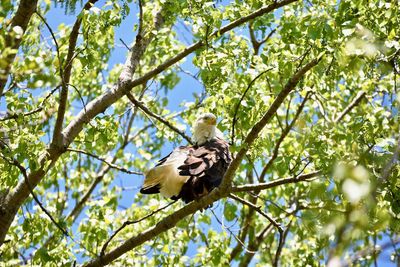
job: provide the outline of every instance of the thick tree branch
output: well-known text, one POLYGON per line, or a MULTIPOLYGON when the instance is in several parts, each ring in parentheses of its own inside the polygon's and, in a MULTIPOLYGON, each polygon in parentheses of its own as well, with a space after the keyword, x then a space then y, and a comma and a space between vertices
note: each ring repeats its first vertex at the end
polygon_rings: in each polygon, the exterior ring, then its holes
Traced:
MULTIPOLYGON (((62 149, 62 143, 63 139, 61 133, 65 114, 67 105, 68 95, 68 86, 70 79, 72 71, 73 62, 79 31, 82 21, 82 16, 78 16, 73 26, 71 33, 69 37, 69 44, 67 56, 64 68, 60 68, 60 74, 62 86, 57 113, 57 117, 54 129, 52 143, 50 145, 57 149, 62 149)), ((84 6, 83 10, 88 10, 99 0, 89 0, 84 6)), ((59 62, 60 66, 63 63, 59 62)))
MULTIPOLYGON (((17 38, 11 34, 15 34, 14 30, 13 32, 14 27, 20 27, 24 33, 25 33, 31 17, 35 10, 37 6, 37 0, 21 0, 17 10, 11 22, 10 29, 10 34, 7 35, 6 34, 5 43, 3 50, 6 48, 10 48, 13 50, 17 51, 20 45, 22 40, 22 35, 17 38)), ((7 55, 4 59, 5 61, 0 72, 0 99, 8 79, 8 75, 10 74, 11 67, 17 53, 13 52, 7 55)))
MULTIPOLYGON (((104 110, 103 106, 94 104, 99 102, 95 100, 89 103, 80 113, 83 119, 81 123, 79 131, 74 132, 75 135, 70 140, 70 134, 68 130, 62 134, 63 138, 63 147, 59 148, 58 144, 54 144, 54 141, 58 142, 54 137, 52 142, 53 146, 45 151, 39 158, 39 168, 28 175, 28 181, 33 189, 38 184, 48 171, 51 167, 52 168, 60 156, 65 150, 76 136, 82 129, 84 122, 88 122, 97 114, 104 110), (91 118, 89 115, 95 112, 91 118)), ((21 180, 13 190, 8 193, 0 207, 3 211, 3 216, 0 217, 0 247, 3 242, 7 232, 19 208, 29 195, 29 190, 24 180, 21 180)), ((126 85, 131 80, 133 73, 138 65, 139 61, 148 45, 154 37, 154 34, 149 34, 147 38, 137 38, 137 41, 133 47, 131 55, 126 64, 119 79, 118 84, 126 84, 122 86, 123 89, 126 85)), ((163 21, 160 10, 156 16, 155 25, 156 30, 160 29, 163 21)), ((103 99, 111 95, 113 100, 110 105, 116 101, 120 97, 112 90, 99 98, 103 99)), ((58 116, 59 124, 62 122, 58 116)), ((90 1, 98 1, 96 0, 90 0, 88 3, 92 3, 90 1)), ((70 62, 66 62, 67 66, 70 62)))

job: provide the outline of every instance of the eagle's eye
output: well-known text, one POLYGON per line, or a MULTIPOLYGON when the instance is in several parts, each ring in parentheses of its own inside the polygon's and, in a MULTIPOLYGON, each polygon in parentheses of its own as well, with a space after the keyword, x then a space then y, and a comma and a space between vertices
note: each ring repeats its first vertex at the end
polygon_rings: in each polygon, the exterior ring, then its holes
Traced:
POLYGON ((216 117, 214 115, 210 114, 207 114, 202 117, 202 121, 203 121, 208 124, 211 125, 216 125, 216 117))

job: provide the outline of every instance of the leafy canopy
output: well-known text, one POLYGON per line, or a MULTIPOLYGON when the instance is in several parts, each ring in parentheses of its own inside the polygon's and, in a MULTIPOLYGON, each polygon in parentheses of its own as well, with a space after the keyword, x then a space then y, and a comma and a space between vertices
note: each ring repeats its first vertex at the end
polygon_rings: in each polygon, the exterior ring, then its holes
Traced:
POLYGON ((234 156, 247 145, 244 141, 253 127, 268 111, 278 95, 297 72, 314 59, 320 59, 319 63, 302 76, 252 144, 234 175, 232 197, 222 197, 211 208, 179 220, 172 229, 154 234, 144 242, 112 259, 115 266, 158 265, 227 265, 232 261, 243 266, 251 262, 267 266, 311 266, 342 261, 362 266, 369 266, 376 260, 385 262, 383 250, 388 250, 394 261, 400 262, 400 250, 390 244, 399 242, 400 190, 398 98, 400 39, 398 1, 345 0, 341 1, 287 1, 283 6, 239 24, 229 31, 219 34, 219 29, 273 3, 262 1, 186 1, 168 0, 133 2, 129 0, 99 2, 84 9, 81 1, 65 1, 65 16, 81 21, 72 60, 68 57, 74 25, 50 23, 55 41, 43 19, 50 10, 61 8, 50 1, 40 1, 24 33, 17 27, 7 28, 18 7, 19 1, 2 1, 0 15, 0 66, 5 69, 8 55, 17 53, 1 98, 0 140, 1 144, 0 179, 1 199, 24 182, 23 169, 31 179, 36 172, 42 174, 39 184, 32 184, 35 195, 59 226, 48 218, 30 194, 20 206, 1 248, 1 259, 7 265, 31 264, 49 266, 60 264, 71 266, 98 258, 105 243, 109 240, 105 253, 117 249, 124 241, 149 229, 184 205, 178 202, 159 211, 169 201, 157 195, 145 196, 138 193, 142 179, 140 175, 172 147, 187 142, 178 131, 190 133, 190 125, 200 112, 212 112, 220 118, 219 127, 232 144, 231 150, 234 156), (59 91, 68 90, 63 129, 107 92, 113 91, 127 65, 112 63, 113 53, 122 42, 116 38, 116 31, 127 23, 126 38, 137 44, 144 40, 144 52, 140 54, 137 46, 125 51, 128 66, 132 55, 138 55, 132 79, 138 79, 183 51, 190 43, 202 43, 191 54, 132 89, 131 94, 143 103, 149 113, 120 95, 111 107, 99 110, 55 160, 42 161, 51 144, 63 96, 59 91), (295 180, 265 189, 234 190, 245 184, 256 184, 315 172, 319 173, 306 181, 295 180), (9 37, 23 39, 20 48, 7 47, 9 37), (193 99, 179 98, 182 90, 193 90, 193 99), (193 88, 181 88, 183 77, 192 79, 193 88), (69 64, 71 68, 70 80, 65 84, 62 77, 69 64), (128 220, 134 225, 126 225, 111 241, 109 237, 128 220), (60 231, 60 227, 69 233, 69 238, 60 231))

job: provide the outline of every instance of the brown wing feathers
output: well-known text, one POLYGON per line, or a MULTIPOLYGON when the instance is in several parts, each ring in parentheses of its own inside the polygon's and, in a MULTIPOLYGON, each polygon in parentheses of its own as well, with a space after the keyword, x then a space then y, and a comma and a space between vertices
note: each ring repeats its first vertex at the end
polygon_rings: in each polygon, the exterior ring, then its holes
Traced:
POLYGON ((222 139, 216 138, 207 142, 200 146, 184 147, 180 147, 176 149, 168 156, 160 160, 158 164, 146 174, 146 178, 140 193, 148 194, 160 193, 173 199, 182 199, 187 203, 195 199, 197 199, 209 193, 214 188, 220 184, 227 168, 231 161, 228 143, 222 139))
POLYGON ((203 146, 195 147, 193 152, 189 154, 183 165, 178 168, 180 170, 179 174, 185 176, 191 176, 183 186, 178 198, 182 198, 187 203, 209 193, 214 188, 218 186, 221 182, 227 168, 231 161, 228 143, 221 139, 217 138, 207 142, 203 146))

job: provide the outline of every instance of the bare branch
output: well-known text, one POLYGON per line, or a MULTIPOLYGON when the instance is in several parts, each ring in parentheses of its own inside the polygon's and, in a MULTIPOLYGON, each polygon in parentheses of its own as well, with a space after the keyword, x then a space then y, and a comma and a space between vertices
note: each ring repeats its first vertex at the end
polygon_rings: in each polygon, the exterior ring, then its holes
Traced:
POLYGON ((127 49, 128 50, 131 52, 132 50, 125 42, 122 38, 119 38, 119 39, 122 43, 127 49))
POLYGON ((228 231, 233 236, 246 252, 246 253, 255 254, 256 252, 257 251, 253 251, 244 244, 243 241, 232 232, 229 227, 225 227, 223 223, 223 222, 220 221, 212 209, 211 211, 213 214, 218 223, 222 226, 222 228, 228 231))
POLYGON ((316 171, 309 173, 291 177, 283 178, 268 182, 264 183, 255 184, 251 184, 236 186, 232 187, 232 192, 242 192, 259 190, 263 190, 275 187, 281 185, 291 183, 295 183, 299 182, 308 181, 311 179, 321 175, 323 173, 320 171, 316 171))
POLYGON ((45 18, 36 10, 35 12, 37 16, 41 19, 47 28, 51 35, 56 47, 57 56, 59 63, 59 70, 60 76, 62 79, 63 75, 63 62, 60 55, 60 48, 54 33, 52 29, 48 23, 47 22, 45 18))
POLYGON ((260 214, 266 218, 271 223, 277 228, 280 233, 283 233, 283 230, 280 224, 276 222, 277 221, 263 211, 262 211, 260 206, 257 206, 250 202, 235 195, 231 193, 229 196, 231 198, 238 201, 244 205, 245 205, 253 209, 260 214))
POLYGON ((103 162, 112 168, 129 174, 142 175, 144 174, 142 172, 132 171, 131 171, 123 167, 118 166, 94 154, 83 150, 71 148, 68 148, 67 151, 75 152, 84 154, 99 160, 103 162))
POLYGON ((152 112, 145 106, 140 101, 136 100, 132 94, 128 92, 127 96, 130 101, 131 101, 133 105, 138 107, 139 108, 145 113, 150 116, 156 119, 165 125, 173 131, 184 138, 188 143, 193 144, 190 137, 186 135, 183 131, 179 130, 178 128, 174 126, 168 121, 162 117, 152 112))
POLYGON ((359 91, 355 98, 352 101, 333 121, 335 123, 336 123, 342 120, 345 115, 350 112, 353 108, 359 104, 366 94, 366 92, 364 91, 359 91))

